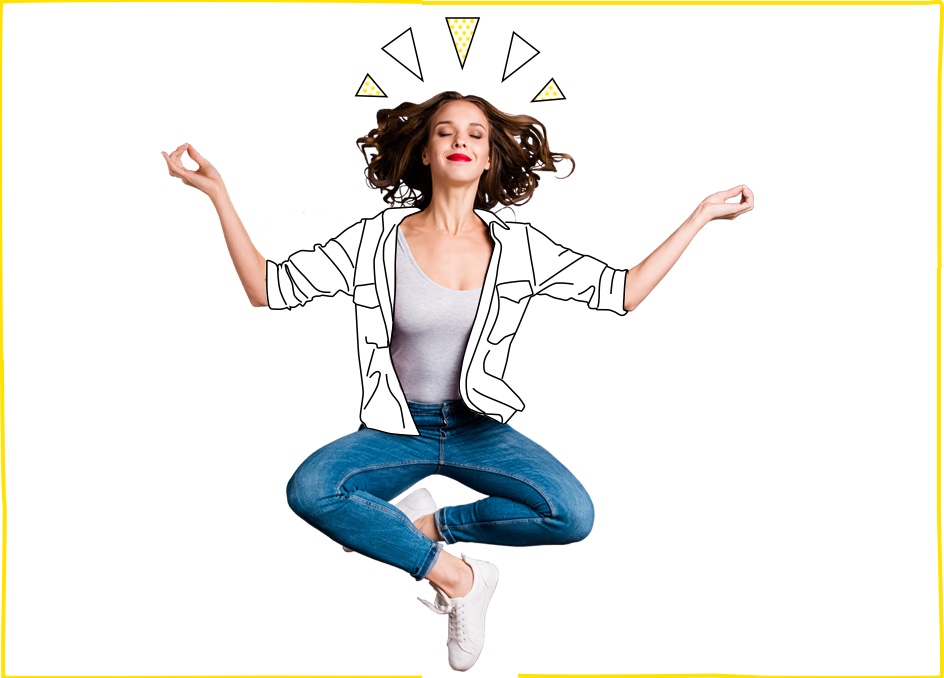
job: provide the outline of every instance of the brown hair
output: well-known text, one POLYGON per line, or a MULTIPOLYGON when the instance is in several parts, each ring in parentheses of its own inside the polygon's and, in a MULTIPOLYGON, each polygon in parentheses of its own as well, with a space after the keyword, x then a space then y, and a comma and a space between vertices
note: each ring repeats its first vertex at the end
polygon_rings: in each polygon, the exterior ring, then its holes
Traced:
POLYGON ((490 209, 498 203, 506 206, 523 204, 530 200, 539 182, 538 171, 557 172, 556 161, 570 160, 572 174, 574 162, 570 155, 551 152, 547 144, 545 126, 535 118, 525 115, 510 115, 502 112, 480 97, 450 91, 441 93, 420 104, 405 102, 392 109, 380 109, 377 114, 377 128, 356 141, 368 163, 365 173, 369 185, 382 190, 386 203, 427 208, 432 196, 432 181, 430 168, 422 163, 422 152, 428 141, 431 121, 436 111, 448 101, 462 100, 474 103, 482 110, 489 124, 490 168, 480 178, 475 201, 475 208, 490 209))

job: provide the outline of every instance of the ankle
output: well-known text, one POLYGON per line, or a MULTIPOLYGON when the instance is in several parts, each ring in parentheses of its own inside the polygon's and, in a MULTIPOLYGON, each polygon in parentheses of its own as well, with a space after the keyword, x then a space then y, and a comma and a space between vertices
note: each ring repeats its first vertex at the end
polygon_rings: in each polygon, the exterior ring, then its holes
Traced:
POLYGON ((461 598, 466 596, 472 589, 474 578, 473 572, 470 566, 462 560, 458 560, 454 575, 450 582, 450 588, 446 591, 450 598, 461 598))
POLYGON ((473 571, 470 565, 464 561, 454 557, 443 551, 428 579, 438 587, 449 598, 461 598, 466 596, 471 590, 474 578, 473 571))
POLYGON ((426 536, 435 541, 443 541, 442 537, 439 532, 436 526, 435 519, 433 514, 429 514, 421 517, 414 521, 414 525, 426 536))

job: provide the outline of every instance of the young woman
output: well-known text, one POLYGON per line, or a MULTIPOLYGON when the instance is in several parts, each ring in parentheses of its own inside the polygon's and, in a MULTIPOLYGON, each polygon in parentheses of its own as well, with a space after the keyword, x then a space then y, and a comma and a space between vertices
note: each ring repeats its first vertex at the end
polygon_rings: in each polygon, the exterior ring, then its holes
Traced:
POLYGON ((471 668, 483 648, 486 608, 499 579, 493 564, 447 553, 439 543, 472 542, 518 546, 571 543, 585 538, 593 523, 593 504, 579 481, 545 449, 508 426, 507 420, 525 406, 503 377, 511 343, 530 298, 541 294, 623 314, 633 309, 655 288, 702 226, 715 219, 732 219, 753 208, 752 192, 744 185, 708 196, 664 243, 631 270, 620 270, 561 246, 528 224, 503 222, 488 209, 527 202, 538 185, 538 171, 556 171, 556 164, 571 157, 549 151, 544 126, 532 117, 506 115, 481 98, 446 91, 427 101, 379 111, 377 128, 357 142, 368 159, 367 178, 395 206, 372 218, 359 221, 323 245, 296 253, 280 264, 267 260, 256 250, 233 207, 219 172, 188 143, 164 156, 171 175, 206 193, 216 206, 228 249, 251 304, 285 310, 340 292, 351 296, 355 307, 362 392, 361 429, 318 450, 302 463, 288 484, 288 502, 298 515, 341 545, 430 581, 437 595, 430 608, 449 617, 448 661, 456 671, 471 668), (432 473, 450 477, 487 496, 464 506, 437 507, 426 490, 417 490, 395 506, 387 503, 432 473), (184 151, 200 166, 195 172, 182 167, 184 151), (740 194, 739 203, 724 202, 740 194))

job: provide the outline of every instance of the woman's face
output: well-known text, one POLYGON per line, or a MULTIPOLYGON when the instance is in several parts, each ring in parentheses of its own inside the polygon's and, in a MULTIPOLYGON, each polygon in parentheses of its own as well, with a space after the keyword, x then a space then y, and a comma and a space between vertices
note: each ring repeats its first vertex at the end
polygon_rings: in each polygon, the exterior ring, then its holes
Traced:
POLYGON ((489 152, 490 148, 488 122, 482 110, 472 102, 455 99, 440 107, 433 116, 428 140, 422 155, 423 164, 430 166, 434 185, 459 185, 477 183, 482 174, 490 165, 489 152))

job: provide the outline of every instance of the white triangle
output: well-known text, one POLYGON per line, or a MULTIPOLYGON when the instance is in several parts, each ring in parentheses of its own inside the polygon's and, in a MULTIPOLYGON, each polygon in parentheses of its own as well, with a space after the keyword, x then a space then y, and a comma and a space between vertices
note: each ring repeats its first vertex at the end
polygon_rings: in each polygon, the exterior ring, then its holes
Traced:
POLYGON ((412 31, 412 27, 408 29, 385 45, 382 49, 385 52, 422 81, 423 79, 412 31))
POLYGON ((539 54, 539 51, 531 45, 515 32, 513 32, 509 48, 502 80, 504 81, 531 60, 539 54))

